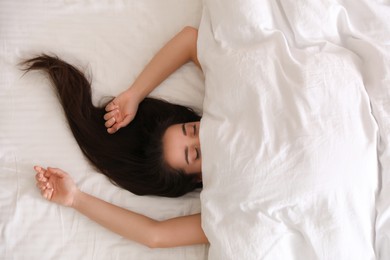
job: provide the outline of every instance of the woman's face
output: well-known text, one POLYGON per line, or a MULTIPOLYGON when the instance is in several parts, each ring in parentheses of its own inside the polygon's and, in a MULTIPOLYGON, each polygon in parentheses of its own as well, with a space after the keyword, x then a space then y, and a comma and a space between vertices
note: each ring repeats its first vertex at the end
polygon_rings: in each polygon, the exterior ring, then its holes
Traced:
POLYGON ((201 175, 201 151, 199 139, 199 131, 200 121, 196 122, 193 122, 181 124, 176 124, 168 127, 163 137, 163 147, 164 157, 169 166, 175 169, 182 170, 188 174, 197 174, 201 175))

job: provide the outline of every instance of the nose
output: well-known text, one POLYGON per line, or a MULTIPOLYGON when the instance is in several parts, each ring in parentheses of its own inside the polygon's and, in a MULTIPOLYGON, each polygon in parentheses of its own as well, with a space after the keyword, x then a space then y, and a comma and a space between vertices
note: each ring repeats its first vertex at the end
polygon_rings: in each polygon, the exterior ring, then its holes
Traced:
POLYGON ((196 124, 196 126, 194 126, 194 131, 187 131, 191 134, 187 135, 188 141, 188 146, 192 149, 190 150, 195 150, 195 148, 198 152, 200 157, 200 152, 201 146, 200 148, 199 130, 199 124, 196 124))
POLYGON ((191 135, 193 136, 188 136, 189 142, 191 146, 201 147, 200 146, 200 140, 198 135, 191 135))
POLYGON ((190 150, 194 151, 194 158, 196 154, 198 158, 201 158, 201 153, 200 140, 198 135, 191 137, 190 143, 190 147, 193 148, 190 150))

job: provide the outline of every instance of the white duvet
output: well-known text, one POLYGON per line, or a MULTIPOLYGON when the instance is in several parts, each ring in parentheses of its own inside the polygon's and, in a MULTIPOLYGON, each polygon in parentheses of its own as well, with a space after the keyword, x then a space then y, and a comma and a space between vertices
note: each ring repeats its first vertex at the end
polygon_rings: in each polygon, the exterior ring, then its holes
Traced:
POLYGON ((390 2, 385 0, 301 0, 293 1, 275 0, 212 0, 196 1, 171 0, 87 1, 22 1, 0 0, 0 203, 0 259, 223 259, 338 259, 390 259, 390 49, 390 2), (155 91, 153 95, 203 111, 201 130, 204 187, 199 201, 198 191, 177 199, 135 196, 114 186, 102 175, 94 171, 82 155, 68 128, 60 106, 47 80, 38 73, 30 73, 22 78, 17 66, 20 59, 42 52, 54 53, 93 74, 94 100, 109 95, 116 95, 128 86, 158 49, 185 25, 198 26, 200 22, 198 54, 205 76, 206 88, 203 94, 203 77, 193 64, 188 64, 174 74, 155 91), (202 226, 211 243, 210 248, 202 245, 167 249, 150 249, 109 232, 73 210, 54 205, 42 199, 34 183, 34 173, 31 167, 36 164, 60 167, 69 172, 84 191, 121 206, 158 219, 165 219, 202 211, 202 226))
POLYGON ((208 258, 215 259, 390 259, 390 151, 389 144, 390 122, 390 9, 388 1, 312 1, 206 0, 199 33, 198 54, 206 77, 204 112, 201 124, 201 141, 203 156, 203 178, 204 186, 201 196, 203 228, 211 244, 208 258))

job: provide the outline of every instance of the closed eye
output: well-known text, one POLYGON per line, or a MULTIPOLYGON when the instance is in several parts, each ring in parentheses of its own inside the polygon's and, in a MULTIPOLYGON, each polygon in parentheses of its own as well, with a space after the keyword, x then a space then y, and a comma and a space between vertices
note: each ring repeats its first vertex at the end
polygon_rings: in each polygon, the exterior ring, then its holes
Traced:
POLYGON ((186 147, 185 150, 185 160, 187 164, 188 165, 189 165, 188 152, 188 147, 186 147))
POLYGON ((199 158, 199 152, 198 148, 195 148, 196 154, 196 158, 194 159, 198 160, 199 158))

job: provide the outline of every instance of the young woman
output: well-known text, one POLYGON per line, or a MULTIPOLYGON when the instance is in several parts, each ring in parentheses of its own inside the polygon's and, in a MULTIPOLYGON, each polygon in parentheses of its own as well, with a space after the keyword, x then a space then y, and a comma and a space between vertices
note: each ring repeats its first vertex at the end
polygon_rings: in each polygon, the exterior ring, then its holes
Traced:
POLYGON ((185 147, 171 144, 169 136, 164 137, 166 130, 172 125, 181 124, 183 133, 188 133, 188 137, 198 135, 200 117, 190 109, 151 98, 144 98, 171 73, 186 62, 192 61, 199 65, 196 56, 196 48, 197 30, 188 27, 183 30, 162 48, 128 90, 121 94, 106 106, 107 113, 103 107, 95 107, 92 103, 90 83, 78 69, 56 57, 44 55, 25 61, 26 71, 33 70, 42 70, 47 72, 58 94, 71 130, 82 151, 88 160, 96 167, 98 171, 104 174, 114 183, 138 195, 154 195, 172 197, 180 196, 201 186, 201 176, 200 171, 201 157, 199 140, 189 139, 185 147), (171 155, 181 153, 181 157, 171 155), (106 132, 112 133, 117 132, 111 135, 106 132), (108 127, 107 131, 104 125, 108 127))
MULTIPOLYGON (((187 26, 161 49, 140 74, 131 87, 107 104, 104 109, 94 107, 92 103, 89 83, 77 69, 56 58, 45 55, 26 61, 27 70, 40 69, 47 71, 58 92, 71 129, 82 151, 95 167, 110 178, 114 183, 136 194, 152 194, 166 196, 179 196, 197 187, 201 179, 201 152, 198 133, 200 117, 186 108, 147 98, 145 97, 174 71, 186 62, 191 61, 200 67, 196 53, 197 30, 187 26), (150 122, 149 118, 157 118, 150 122)), ((208 241, 201 227, 200 214, 176 218, 164 221, 157 221, 106 202, 80 191, 69 175, 60 169, 35 166, 37 185, 43 197, 50 201, 73 208, 105 227, 127 238, 152 247, 170 247, 204 243, 208 241)))

